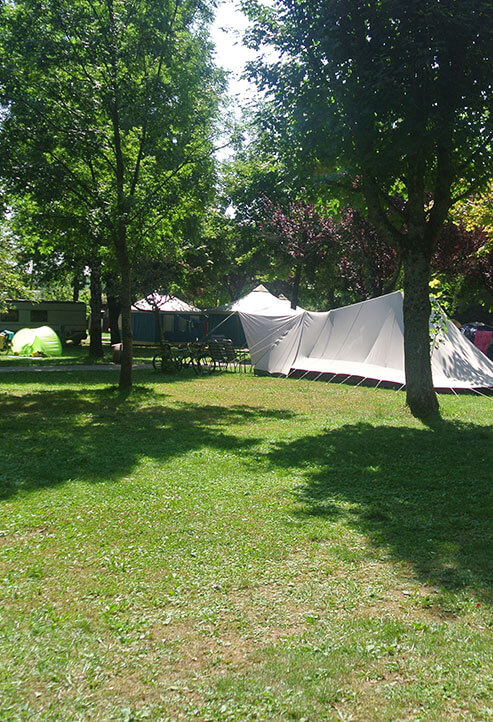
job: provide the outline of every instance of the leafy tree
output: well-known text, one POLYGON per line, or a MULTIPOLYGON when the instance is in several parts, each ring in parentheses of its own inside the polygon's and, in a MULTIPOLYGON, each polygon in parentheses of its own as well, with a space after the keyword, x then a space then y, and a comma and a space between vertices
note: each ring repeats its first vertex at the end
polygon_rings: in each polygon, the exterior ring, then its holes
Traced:
POLYGON ((333 234, 333 220, 319 213, 314 204, 299 199, 290 204, 288 210, 284 211, 280 205, 276 205, 270 199, 265 198, 267 225, 274 233, 283 251, 291 260, 295 267, 291 299, 291 306, 294 310, 298 305, 299 291, 303 268, 312 267, 322 262, 327 255, 333 234))
POLYGON ((484 228, 473 227, 468 230, 463 222, 458 223, 446 222, 442 230, 432 260, 432 267, 436 277, 432 283, 435 292, 443 303, 454 313, 477 302, 489 308, 493 301, 493 246, 490 245, 487 232, 484 228))
POLYGON ((483 193, 476 195, 472 195, 459 201, 451 210, 451 218, 457 224, 462 223, 467 231, 471 231, 481 227, 486 235, 488 248, 493 245, 493 181, 491 181, 486 189, 483 193))
POLYGON ((432 259, 432 267, 440 272, 451 276, 460 274, 481 279, 488 290, 493 291, 493 249, 489 250, 487 246, 488 238, 484 229, 476 227, 468 231, 463 223, 457 224, 449 222, 444 224, 444 226, 438 240, 437 246, 432 259))
POLYGON ((161 354, 165 354, 165 340, 160 319, 160 309, 157 298, 164 296, 172 297, 183 270, 182 264, 176 259, 171 259, 168 252, 159 257, 155 251, 151 257, 142 257, 136 261, 135 268, 138 280, 134 288, 140 298, 145 298, 152 307, 155 315, 156 327, 159 331, 161 354))
POLYGON ((279 158, 267 146, 259 130, 251 125, 249 133, 253 136, 238 149, 232 160, 223 164, 221 178, 221 202, 215 222, 212 248, 216 251, 212 266, 219 270, 217 281, 227 300, 234 300, 260 279, 266 281, 275 279, 284 269, 278 252, 263 230, 268 213, 264 200, 267 196, 272 202, 286 204, 293 194, 293 180, 279 158), (222 255, 227 263, 218 261, 222 255))
POLYGON ((121 311, 120 294, 120 290, 121 284, 117 273, 111 269, 106 269, 103 275, 103 285, 105 290, 108 315, 108 319, 110 331, 110 341, 111 345, 121 343, 121 338, 118 323, 121 311))
POLYGON ((0 44, 2 71, 0 101, 6 109, 1 128, 0 143, 3 149, 2 172, 8 190, 28 190, 42 203, 63 196, 77 206, 88 227, 90 236, 113 248, 120 275, 123 347, 120 386, 125 389, 131 386, 132 346, 130 319, 132 261, 159 230, 170 236, 174 227, 197 205, 197 199, 208 194, 213 167, 212 148, 221 77, 213 65, 206 27, 211 18, 210 6, 201 0, 95 0, 89 3, 81 0, 20 0, 0 5, 3 34, 0 44))
MULTIPOLYGON (((208 288, 212 290, 205 296, 211 304, 235 299, 261 280, 278 291, 291 293, 293 279, 286 280, 293 267, 292 260, 274 239, 272 230, 268 230, 269 212, 265 202, 267 196, 273 204, 286 208, 300 194, 300 182, 269 142, 256 119, 247 118, 248 122, 244 136, 236 139, 236 151, 233 157, 221 164, 219 182, 219 202, 209 215, 203 239, 208 262, 203 264, 208 288)), ((306 267, 307 277, 311 275, 312 269, 306 267)))
POLYGON ((334 224, 333 232, 340 276, 349 290, 357 301, 369 299, 393 291, 400 271, 401 264, 398 252, 384 240, 373 225, 359 212, 351 208, 344 210, 340 221, 334 224))
POLYGON ((413 414, 420 416, 438 412, 438 404, 432 383, 429 332, 430 303, 429 298, 430 261, 441 228, 454 201, 483 187, 490 174, 491 123, 489 114, 491 99, 490 51, 491 3, 475 0, 424 0, 418 4, 402 0, 369 3, 358 0, 279 0, 274 7, 265 7, 254 0, 246 0, 243 5, 255 23, 249 42, 256 46, 263 44, 278 50, 272 61, 254 63, 250 73, 271 96, 271 108, 265 122, 270 122, 276 147, 281 148, 317 182, 324 180, 350 191, 355 178, 355 191, 363 196, 368 216, 386 242, 400 250, 404 271, 405 358, 407 401, 413 414), (393 202, 397 195, 405 204, 393 202))
POLYGON ((0 225, 0 313, 8 310, 8 300, 22 298, 27 299, 32 295, 27 286, 26 279, 24 275, 20 273, 17 261, 17 249, 13 241, 0 225))

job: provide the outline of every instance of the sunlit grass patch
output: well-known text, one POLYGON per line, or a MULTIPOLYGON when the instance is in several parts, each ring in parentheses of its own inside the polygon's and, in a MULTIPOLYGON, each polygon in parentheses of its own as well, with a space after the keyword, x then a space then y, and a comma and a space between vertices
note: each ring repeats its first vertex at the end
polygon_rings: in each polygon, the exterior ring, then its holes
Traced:
POLYGON ((172 377, 137 371, 135 392, 122 396, 107 372, 81 372, 31 379, 19 372, 2 384, 0 423, 0 719, 284 719, 303 720, 488 719, 491 671, 491 539, 492 399, 441 397, 445 423, 431 430, 410 417, 398 392, 231 374, 196 379, 189 371, 172 377))

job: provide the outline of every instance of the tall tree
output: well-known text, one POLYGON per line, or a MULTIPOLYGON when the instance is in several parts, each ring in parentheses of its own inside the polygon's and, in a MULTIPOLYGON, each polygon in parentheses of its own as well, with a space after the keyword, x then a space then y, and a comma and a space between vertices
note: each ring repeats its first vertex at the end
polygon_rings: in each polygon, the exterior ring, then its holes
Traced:
POLYGON ((344 187, 352 188, 347 179, 357 180, 357 189, 363 194, 368 215, 386 241, 400 250, 404 269, 405 358, 407 401, 412 413, 421 417, 439 410, 431 376, 429 326, 430 307, 429 296, 430 258, 448 210, 458 197, 485 183, 490 173, 491 113, 490 31, 492 19, 492 3, 478 0, 441 0, 366 2, 351 0, 280 0, 272 7, 266 7, 254 0, 246 0, 244 6, 256 24, 250 36, 251 44, 274 46, 278 51, 273 61, 253 64, 252 73, 262 87, 272 93, 271 118, 277 147, 283 144, 287 152, 319 181, 324 174, 344 187), (406 205, 393 201, 399 195, 406 205))
POLYGON ((356 300, 360 301, 376 297, 394 290, 400 270, 400 262, 399 255, 396 250, 382 239, 376 228, 355 209, 349 208, 343 210, 340 221, 334 224, 333 230, 335 251, 338 257, 338 268, 341 276, 347 288, 353 295, 356 300))
POLYGON ((212 168, 212 147, 221 78, 213 65, 206 27, 211 18, 210 4, 201 0, 45 0, 19 0, 14 3, 1 3, 0 14, 3 36, 0 42, 1 76, 0 101, 7 110, 2 121, 0 144, 4 151, 1 170, 8 188, 26 188, 41 200, 51 198, 52 189, 62 190, 81 209, 94 237, 103 237, 112 247, 119 267, 123 346, 120 387, 132 386, 132 340, 130 322, 132 259, 157 230, 170 226, 186 213, 189 200, 206 191, 212 168))
POLYGON ((284 252, 291 260, 294 265, 294 273, 291 297, 291 308, 296 309, 298 302, 300 285, 303 269, 322 262, 327 255, 333 236, 333 223, 332 219, 319 213, 314 204, 299 199, 291 203, 286 211, 266 197, 265 200, 268 220, 266 224, 274 233, 284 252))

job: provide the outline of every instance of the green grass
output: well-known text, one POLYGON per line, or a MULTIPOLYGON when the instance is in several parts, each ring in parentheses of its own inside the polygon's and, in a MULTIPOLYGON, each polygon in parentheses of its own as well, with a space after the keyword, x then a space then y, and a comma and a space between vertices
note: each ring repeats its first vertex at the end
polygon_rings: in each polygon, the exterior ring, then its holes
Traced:
POLYGON ((1 379, 0 416, 0 719, 5 720, 362 720, 486 720, 492 717, 491 656, 491 526, 493 462, 493 398, 441 396, 444 421, 430 429, 408 415, 401 392, 229 374, 200 379, 187 372, 171 377, 136 371, 134 393, 125 399, 113 386, 114 374, 79 371, 76 376, 57 372, 42 379, 17 372, 1 379))
MULTIPOLYGON (((104 345, 104 357, 100 359, 94 359, 89 356, 89 349, 88 342, 84 342, 82 346, 74 346, 68 345, 63 348, 62 356, 58 357, 44 357, 36 358, 15 356, 4 351, 0 352, 0 370, 4 367, 8 367, 17 366, 21 367, 28 366, 38 366, 36 367, 59 365, 92 365, 96 363, 112 363, 112 351, 108 344, 104 345)), ((134 364, 150 363, 157 349, 149 346, 134 346, 134 364)))

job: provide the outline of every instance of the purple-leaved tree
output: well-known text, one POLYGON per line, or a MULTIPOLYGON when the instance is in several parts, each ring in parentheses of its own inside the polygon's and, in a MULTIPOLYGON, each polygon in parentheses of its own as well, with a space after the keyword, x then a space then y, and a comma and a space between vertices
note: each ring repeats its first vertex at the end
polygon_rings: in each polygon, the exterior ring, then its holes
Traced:
POLYGON ((291 300, 291 306, 294 310, 298 305, 299 290, 303 269, 310 265, 322 262, 326 257, 332 242, 333 234, 333 220, 319 213, 314 204, 299 199, 291 203, 286 211, 279 205, 273 203, 268 197, 264 198, 267 220, 265 224, 273 233, 282 250, 291 260, 294 266, 294 276, 291 300))

